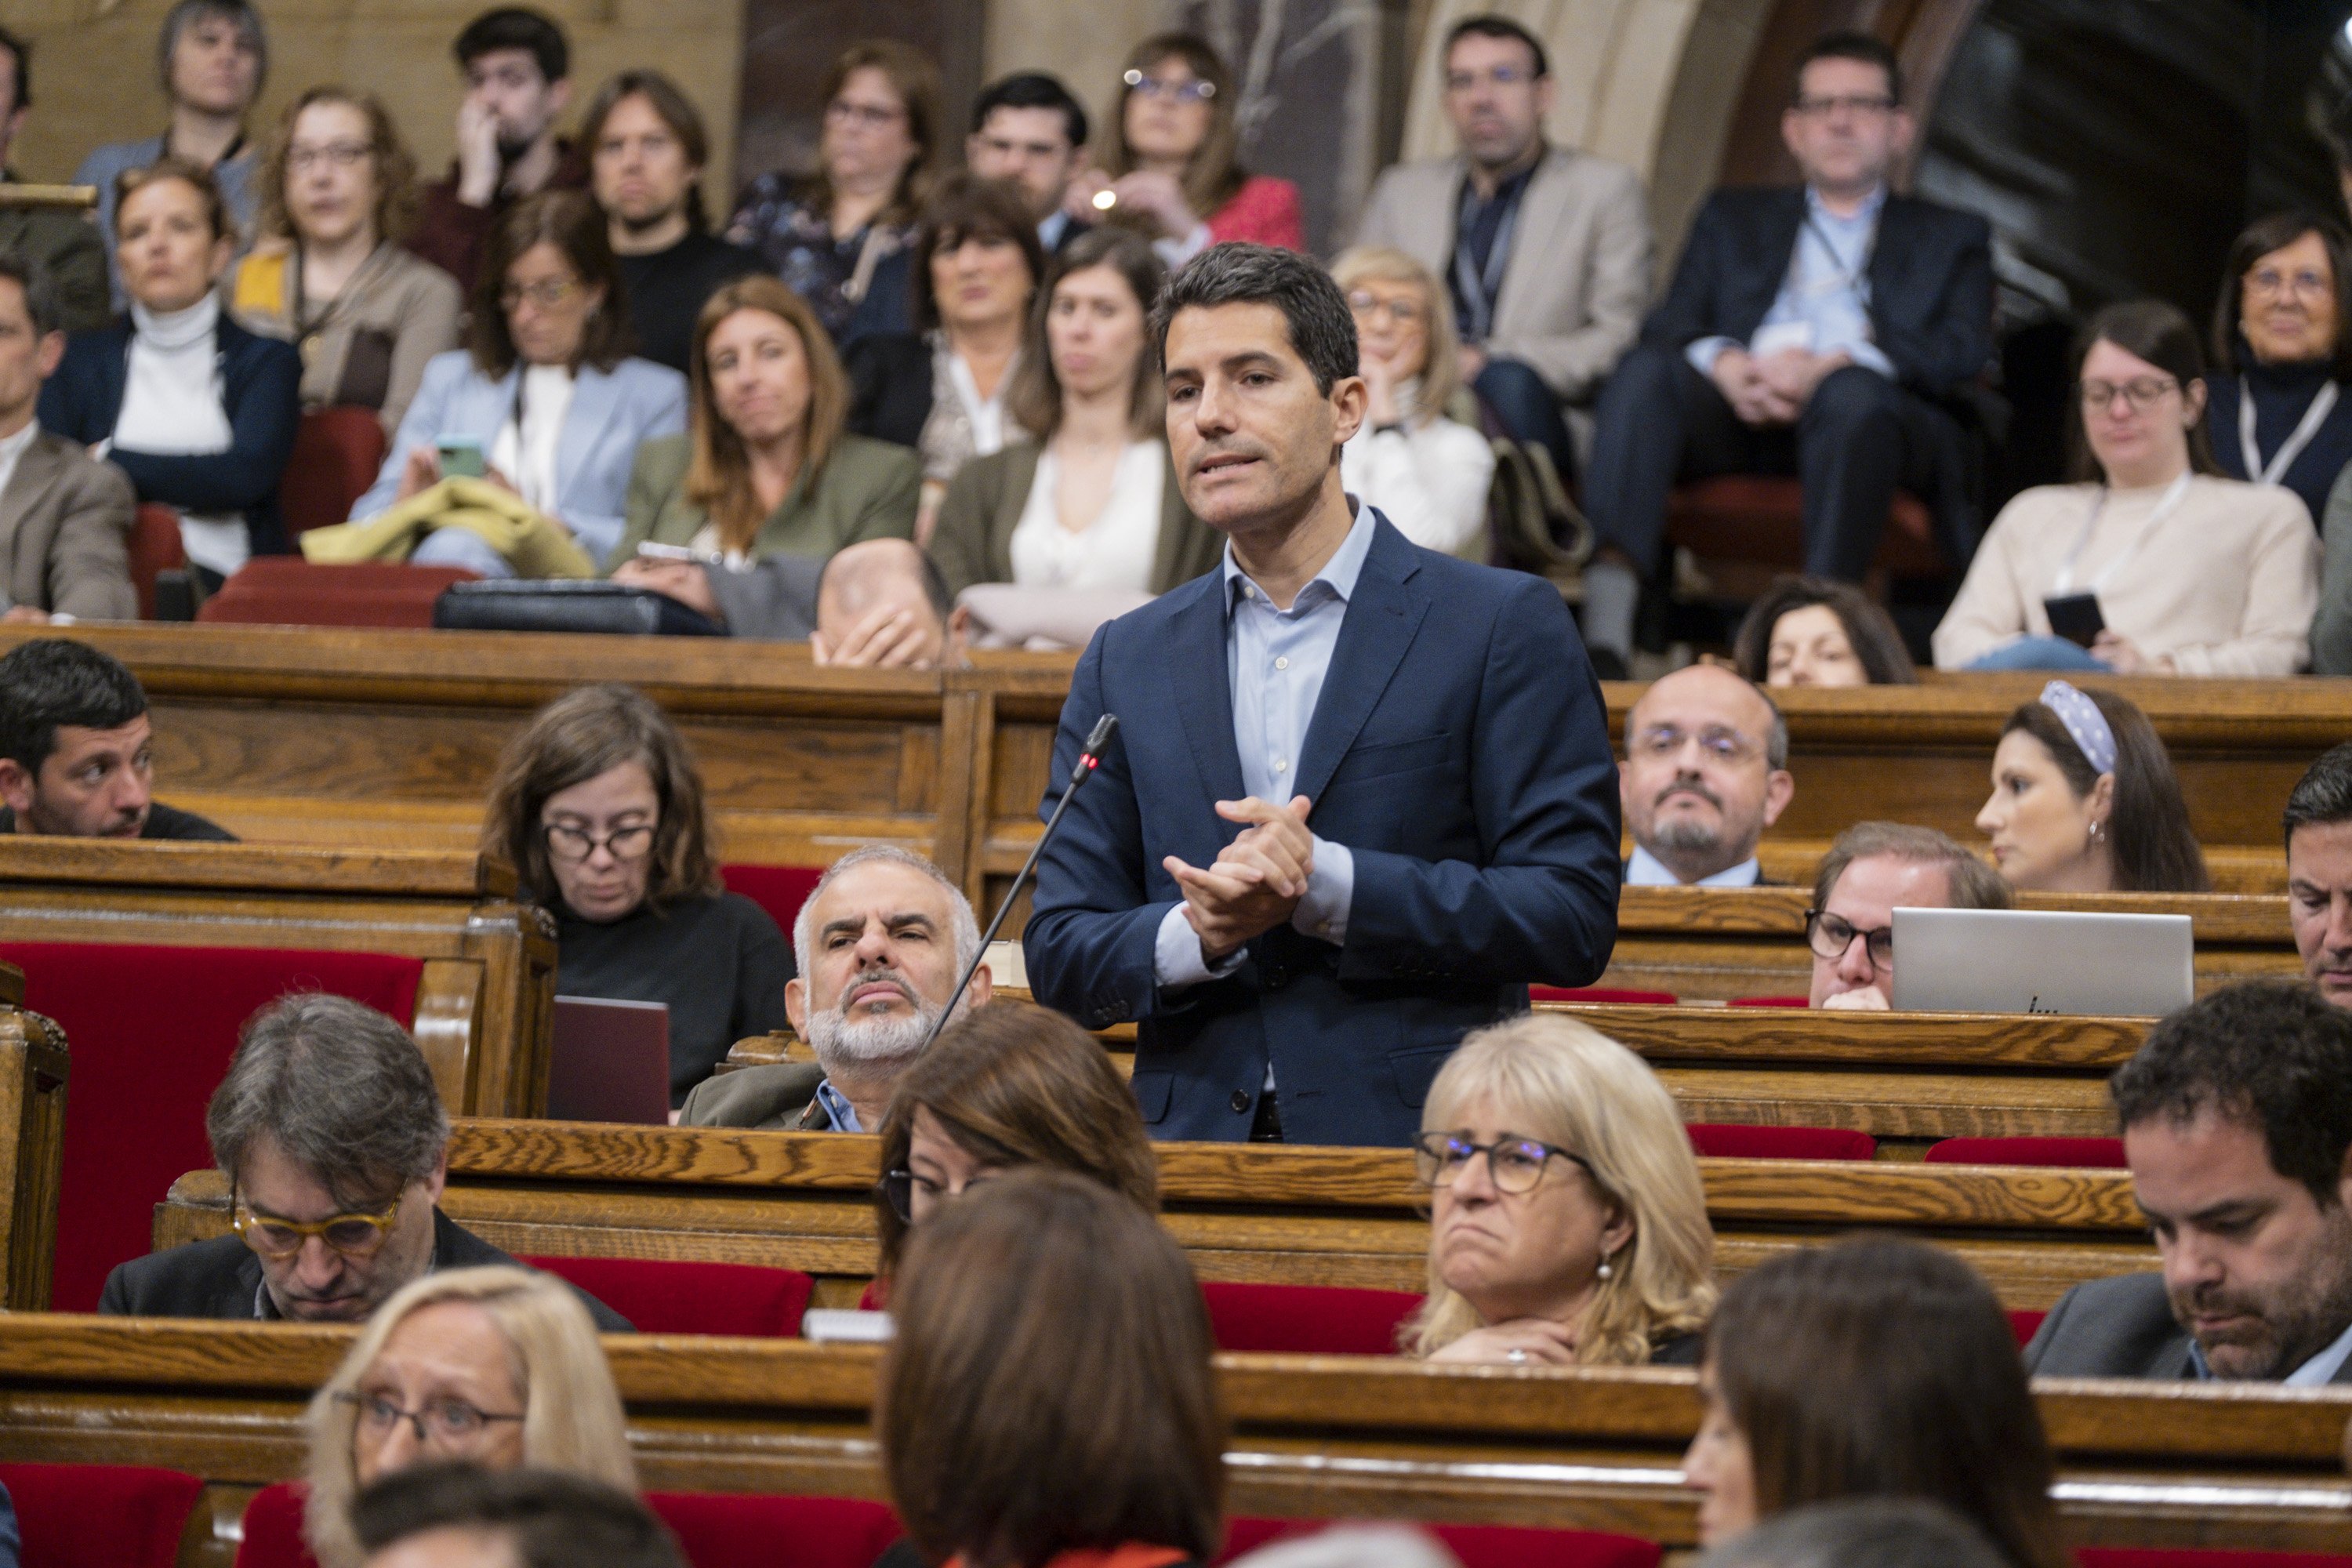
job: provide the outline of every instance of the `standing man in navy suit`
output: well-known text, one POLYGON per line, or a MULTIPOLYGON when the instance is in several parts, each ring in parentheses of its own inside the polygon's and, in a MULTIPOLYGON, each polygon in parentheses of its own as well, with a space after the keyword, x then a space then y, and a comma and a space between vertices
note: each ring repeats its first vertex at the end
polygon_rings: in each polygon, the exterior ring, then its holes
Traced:
POLYGON ((1542 579, 1470 564, 1420 548, 1340 487, 1339 450, 1366 416, 1353 320, 1339 289, 1312 261, 1286 251, 1232 243, 1207 250, 1169 283, 1152 315, 1166 382, 1169 445, 1187 504, 1229 541, 1223 566, 1099 629, 1077 667, 1057 738, 1055 768, 1066 777, 1099 714, 1118 713, 1123 727, 1042 858, 1024 955, 1036 997, 1093 1026, 1139 1022, 1134 1091, 1155 1137, 1402 1146, 1416 1131, 1428 1084, 1465 1032, 1526 1007, 1528 982, 1587 984, 1605 967, 1614 941, 1619 824, 1615 771, 1598 686, 1557 591, 1542 579))

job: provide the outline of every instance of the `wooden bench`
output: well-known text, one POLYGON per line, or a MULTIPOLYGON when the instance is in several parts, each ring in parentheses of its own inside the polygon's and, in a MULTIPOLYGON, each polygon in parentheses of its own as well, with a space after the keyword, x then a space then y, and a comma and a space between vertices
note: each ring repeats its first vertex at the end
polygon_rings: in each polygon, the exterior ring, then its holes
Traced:
POLYGON ((0 1307, 11 1311, 38 1310, 47 1305, 57 1225, 69 1057, 67 1041, 51 1021, 24 1009, 24 975, 13 966, 0 964, 0 1307))
MULTIPOLYGON (((851 1305, 877 1268, 872 1197, 879 1141, 869 1136, 467 1120, 452 1136, 444 1210, 491 1243, 520 1255, 639 1257, 748 1263, 800 1269, 818 1278, 817 1305, 851 1305)), ((2123 1172, 1791 1161, 1701 1159, 1720 1268, 1736 1274, 1783 1250, 1854 1228, 1902 1228, 1947 1245, 1983 1272, 2011 1308, 2048 1309, 2073 1283, 2155 1267, 2142 1220, 2123 1172)), ((1425 1285, 1426 1202, 1406 1151, 1203 1144, 1159 1144, 1164 1219, 1204 1279, 1419 1290, 1425 1285)), ((215 1171, 195 1171, 176 1182, 154 1225, 157 1248, 226 1233, 228 1222, 226 1181, 215 1171)))
MULTIPOLYGON (((1221 1355, 1216 1369, 1234 1431, 1227 1453, 1232 1512, 1287 1517, 1380 1517, 1612 1530, 1687 1549, 1696 1542, 1695 1505, 1678 1468, 1702 1413, 1694 1373, 1681 1370, 1579 1371, 1438 1367, 1369 1359, 1221 1355)), ((0 1458, 151 1464, 189 1470, 207 1481, 214 1538, 195 1541, 183 1562, 223 1561, 251 1489, 300 1472, 302 1405, 345 1353, 354 1331, 308 1326, 142 1321, 30 1315, 0 1321, 0 1458)), ((2055 1496, 2076 1544, 2341 1551, 2351 1499, 2340 1451, 2352 1391, 2045 1380, 2034 1392, 2061 1472, 2055 1496)), ((797 1342, 616 1336, 605 1340, 644 1483, 652 1489, 882 1496, 870 1412, 880 1350, 797 1342)))
POLYGON ((468 852, 433 850, 342 850, 282 846, 74 839, 0 835, 0 942, 323 951, 391 954, 423 961, 415 999, 415 1033, 452 1113, 538 1114, 543 1110, 556 957, 552 922, 542 910, 517 902, 513 870, 468 852))

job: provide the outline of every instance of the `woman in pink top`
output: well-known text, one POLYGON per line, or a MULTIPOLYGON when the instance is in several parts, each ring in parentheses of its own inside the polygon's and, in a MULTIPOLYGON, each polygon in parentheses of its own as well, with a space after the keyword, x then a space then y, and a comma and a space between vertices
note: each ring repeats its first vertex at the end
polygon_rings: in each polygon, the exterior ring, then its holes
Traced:
POLYGON ((1073 216, 1087 222, 1125 221, 1145 230, 1171 268, 1214 243, 1241 240, 1306 250, 1299 193, 1288 180, 1248 174, 1238 163, 1237 102, 1231 73, 1211 46, 1193 34, 1165 33, 1146 39, 1129 58, 1119 113, 1111 120, 1100 168, 1084 172, 1072 183, 1068 203, 1073 216))

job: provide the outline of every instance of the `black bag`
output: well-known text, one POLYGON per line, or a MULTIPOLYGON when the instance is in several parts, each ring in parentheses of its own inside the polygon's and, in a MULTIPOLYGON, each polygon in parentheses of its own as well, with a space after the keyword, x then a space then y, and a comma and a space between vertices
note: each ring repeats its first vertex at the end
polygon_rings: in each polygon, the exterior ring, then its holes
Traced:
POLYGON ((708 637, 727 635, 725 627, 684 604, 650 589, 600 581, 572 580, 492 580, 456 583, 436 599, 433 622, 436 628, 452 629, 708 637))

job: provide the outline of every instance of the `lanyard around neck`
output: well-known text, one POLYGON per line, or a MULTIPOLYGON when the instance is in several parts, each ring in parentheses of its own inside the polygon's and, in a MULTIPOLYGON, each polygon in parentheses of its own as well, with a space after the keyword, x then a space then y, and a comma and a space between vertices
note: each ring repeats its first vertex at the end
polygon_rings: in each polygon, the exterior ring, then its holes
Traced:
MULTIPOLYGON (((1457 241, 1453 260, 1457 283, 1475 315, 1465 336, 1473 342, 1485 341, 1491 330, 1493 310, 1509 258, 1512 239, 1524 190, 1506 205, 1488 252, 1483 273, 1473 268, 1468 253, 1466 225, 1477 205, 1475 188, 1465 179, 1463 200, 1457 213, 1457 241)), ((1503 189, 1499 184, 1493 201, 1505 200, 1503 189)))
POLYGON ((2275 485, 2314 438, 2337 401, 2340 388, 2333 379, 2324 383, 2310 403, 2297 426, 2266 466, 2261 461, 2256 436, 2256 415, 2250 382, 2242 374, 2240 379, 2239 432, 2244 475, 2249 480, 2275 485))
MULTIPOLYGON (((2086 591, 2095 595, 2113 579, 2123 564, 2137 554, 2161 524, 2184 500, 2193 477, 2193 469, 2184 469, 2162 494, 2137 534, 2088 584, 2086 591)), ((2108 496, 2107 486, 2102 485, 2082 530, 2061 567, 2053 589, 2053 596, 2063 596, 2073 591, 2074 568, 2097 525, 2108 496)))

